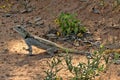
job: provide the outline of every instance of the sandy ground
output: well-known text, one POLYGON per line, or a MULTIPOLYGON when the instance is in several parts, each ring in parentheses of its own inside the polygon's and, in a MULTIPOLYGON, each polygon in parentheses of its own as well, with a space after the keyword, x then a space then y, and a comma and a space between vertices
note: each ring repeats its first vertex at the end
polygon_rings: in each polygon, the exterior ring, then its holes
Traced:
MULTIPOLYGON (((108 43, 116 43, 120 44, 120 6, 119 6, 113 10, 112 10, 114 5, 113 2, 115 0, 105 0, 105 5, 103 6, 100 5, 100 0, 46 0, 31 0, 30 3, 27 3, 30 9, 27 13, 23 11, 26 9, 24 7, 23 0, 20 1, 16 0, 1 1, 3 0, 0 1, 0 80, 43 80, 46 74, 43 72, 49 68, 47 62, 51 60, 52 58, 44 51, 46 50, 39 49, 34 47, 34 51, 33 53, 37 55, 33 56, 27 56, 28 52, 23 49, 23 48, 27 48, 27 47, 22 38, 19 34, 14 31, 13 32, 13 27, 17 25, 22 24, 27 25, 26 29, 33 34, 34 34, 41 37, 49 30, 49 28, 57 27, 54 22, 54 21, 61 12, 77 13, 78 14, 77 18, 81 20, 82 24, 84 24, 94 36, 94 39, 102 42, 103 44, 108 43), (29 24, 30 22, 32 23, 36 17, 40 18, 41 17, 44 23, 44 25, 37 25, 39 26, 29 24), (94 8, 99 10, 99 14, 98 14, 93 11, 93 7, 94 8)), ((101 74, 100 79, 96 79, 99 80, 120 80, 120 65, 117 65, 111 64, 107 72, 101 74)), ((69 77, 73 76, 66 69, 66 65, 65 68, 57 74, 61 76, 65 79, 63 80, 68 80, 68 76, 69 77)), ((76 64, 81 61, 86 61, 85 57, 80 55, 72 54, 73 56, 73 63, 76 64)), ((62 63, 65 64, 65 62, 62 63)))

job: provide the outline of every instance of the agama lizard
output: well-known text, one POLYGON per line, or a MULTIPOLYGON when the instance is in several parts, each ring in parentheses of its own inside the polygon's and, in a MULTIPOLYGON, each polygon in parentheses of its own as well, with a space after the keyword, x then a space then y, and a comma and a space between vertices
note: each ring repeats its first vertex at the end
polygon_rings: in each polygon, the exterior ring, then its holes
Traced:
POLYGON ((22 36, 26 43, 28 47, 29 55, 32 55, 32 46, 35 46, 42 49, 46 50, 48 54, 52 55, 53 56, 55 51, 60 50, 65 51, 63 52, 67 51, 69 53, 78 53, 82 55, 86 54, 85 55, 87 54, 88 56, 90 53, 86 51, 81 51, 68 48, 66 48, 58 44, 43 38, 35 36, 36 35, 32 35, 27 31, 25 29, 22 25, 17 25, 17 26, 12 29, 14 30, 20 34, 22 36))

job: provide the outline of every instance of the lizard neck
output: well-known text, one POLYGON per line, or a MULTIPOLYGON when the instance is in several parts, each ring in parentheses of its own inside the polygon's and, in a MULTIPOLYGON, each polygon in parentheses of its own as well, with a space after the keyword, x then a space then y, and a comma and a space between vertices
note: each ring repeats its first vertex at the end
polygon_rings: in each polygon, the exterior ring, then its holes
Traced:
POLYGON ((24 39, 31 38, 32 38, 32 36, 29 32, 28 33, 25 29, 23 33, 23 37, 24 39))
POLYGON ((32 37, 29 35, 31 34, 28 34, 24 36, 24 39, 32 37))
POLYGON ((27 31, 23 30, 24 31, 16 31, 25 39, 31 37, 31 36, 27 31))

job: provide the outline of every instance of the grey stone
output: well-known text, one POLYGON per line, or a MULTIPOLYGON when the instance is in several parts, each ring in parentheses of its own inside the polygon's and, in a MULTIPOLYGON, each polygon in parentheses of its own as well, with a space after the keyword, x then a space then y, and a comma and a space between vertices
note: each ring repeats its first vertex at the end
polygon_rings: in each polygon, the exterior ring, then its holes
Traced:
POLYGON ((35 23, 36 26, 40 26, 44 24, 44 21, 40 21, 35 23))
POLYGON ((11 17, 12 15, 8 13, 6 14, 4 14, 3 17, 11 17))
POLYGON ((43 19, 40 17, 38 17, 34 19, 34 22, 37 22, 43 19))

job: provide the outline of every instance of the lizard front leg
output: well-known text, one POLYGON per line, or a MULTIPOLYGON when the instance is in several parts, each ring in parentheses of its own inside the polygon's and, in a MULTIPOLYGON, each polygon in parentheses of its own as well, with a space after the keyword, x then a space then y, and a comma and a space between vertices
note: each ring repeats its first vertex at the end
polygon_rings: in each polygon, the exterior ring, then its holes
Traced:
POLYGON ((28 37, 28 39, 25 39, 26 45, 27 43, 28 49, 27 50, 29 51, 29 55, 32 55, 32 46, 31 41, 28 37))

